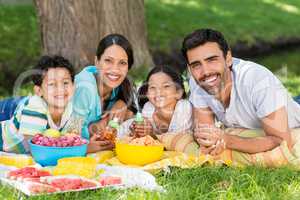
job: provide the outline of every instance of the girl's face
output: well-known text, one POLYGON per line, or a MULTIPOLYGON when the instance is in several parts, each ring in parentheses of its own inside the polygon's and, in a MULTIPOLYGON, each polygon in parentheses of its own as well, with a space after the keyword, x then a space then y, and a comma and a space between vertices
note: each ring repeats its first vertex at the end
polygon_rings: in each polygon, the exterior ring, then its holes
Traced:
POLYGON ((126 76, 128 72, 128 57, 124 49, 118 45, 111 45, 111 46, 105 49, 105 50, 98 61, 97 57, 96 56, 95 62, 97 67, 100 71, 100 77, 104 84, 109 87, 111 88, 115 88, 119 86, 122 83, 126 76))
POLYGON ((176 84, 168 75, 162 72, 160 72, 153 74, 149 79, 148 84, 147 97, 152 104, 156 107, 158 108, 162 108, 166 107, 170 105, 176 104, 177 101, 182 97, 183 93, 183 91, 177 89, 176 84))
POLYGON ((73 84, 71 76, 68 70, 64 68, 56 67, 58 68, 50 68, 45 74, 41 86, 35 86, 35 93, 43 98, 47 103, 49 107, 60 108, 65 108, 68 103, 71 99, 73 95, 74 91, 74 84, 73 84))

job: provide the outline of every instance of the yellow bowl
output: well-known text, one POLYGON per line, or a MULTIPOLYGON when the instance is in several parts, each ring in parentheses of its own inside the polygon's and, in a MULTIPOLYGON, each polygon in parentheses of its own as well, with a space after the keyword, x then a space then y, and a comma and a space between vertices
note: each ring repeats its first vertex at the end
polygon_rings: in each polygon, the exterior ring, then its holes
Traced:
POLYGON ((124 143, 118 142, 116 142, 116 154, 119 161, 125 164, 142 166, 160 160, 163 154, 164 146, 162 145, 145 146, 137 145, 132 145, 124 143))

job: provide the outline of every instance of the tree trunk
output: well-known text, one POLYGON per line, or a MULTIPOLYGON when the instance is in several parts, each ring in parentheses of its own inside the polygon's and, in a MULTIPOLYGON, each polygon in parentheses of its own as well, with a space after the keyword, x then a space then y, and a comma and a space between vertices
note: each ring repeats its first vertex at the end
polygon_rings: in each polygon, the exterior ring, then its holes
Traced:
POLYGON ((40 22, 40 28, 44 54, 58 54, 66 57, 74 64, 77 69, 94 63, 95 53, 99 41, 106 35, 112 33, 119 33, 127 37, 133 46, 135 62, 135 66, 148 66, 152 64, 152 59, 149 52, 147 44, 147 33, 145 24, 144 7, 144 0, 34 0, 37 9, 40 22))

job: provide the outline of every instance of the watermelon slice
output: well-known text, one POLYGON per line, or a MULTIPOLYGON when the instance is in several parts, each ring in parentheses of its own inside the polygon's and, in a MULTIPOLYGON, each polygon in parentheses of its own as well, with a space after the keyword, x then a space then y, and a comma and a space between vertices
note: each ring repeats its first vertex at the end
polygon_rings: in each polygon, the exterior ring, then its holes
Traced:
POLYGON ((24 186, 28 189, 30 193, 35 194, 50 193, 59 192, 59 189, 47 184, 37 183, 38 182, 25 181, 24 184, 24 186))
POLYGON ((122 183, 122 179, 120 177, 106 176, 105 177, 101 177, 99 180, 100 185, 102 186, 117 185, 121 184, 122 183))
POLYGON ((53 187, 57 188, 62 191, 75 190, 84 189, 88 189, 97 187, 99 184, 95 181, 87 179, 81 177, 69 176, 64 176, 58 177, 52 176, 54 177, 46 177, 40 180, 42 181, 42 182, 50 185, 53 187))
POLYGON ((51 176, 51 175, 48 171, 40 170, 36 168, 32 167, 26 167, 22 168, 10 171, 7 175, 9 177, 7 178, 20 180, 31 179, 37 179, 41 177, 47 176, 51 176))

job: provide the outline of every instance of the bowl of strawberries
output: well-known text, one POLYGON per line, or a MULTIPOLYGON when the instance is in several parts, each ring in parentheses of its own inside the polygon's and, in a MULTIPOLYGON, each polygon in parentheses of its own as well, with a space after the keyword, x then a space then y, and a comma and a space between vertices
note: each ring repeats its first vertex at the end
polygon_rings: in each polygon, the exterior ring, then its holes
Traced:
POLYGON ((29 144, 32 156, 36 162, 43 166, 53 166, 57 165, 57 160, 61 158, 70 157, 74 157, 85 156, 87 151, 88 140, 82 138, 76 134, 67 134, 55 137, 48 136, 41 134, 36 134, 33 138, 29 140, 29 144))

